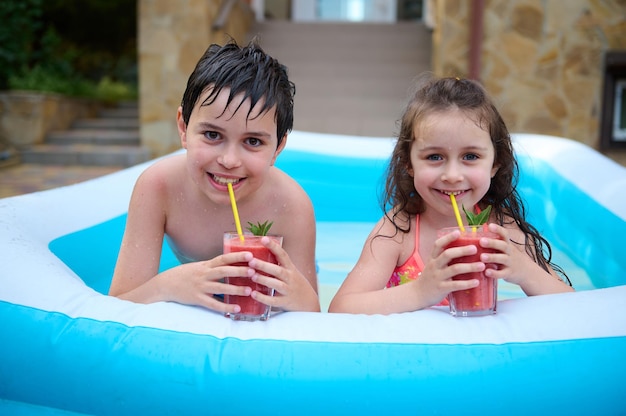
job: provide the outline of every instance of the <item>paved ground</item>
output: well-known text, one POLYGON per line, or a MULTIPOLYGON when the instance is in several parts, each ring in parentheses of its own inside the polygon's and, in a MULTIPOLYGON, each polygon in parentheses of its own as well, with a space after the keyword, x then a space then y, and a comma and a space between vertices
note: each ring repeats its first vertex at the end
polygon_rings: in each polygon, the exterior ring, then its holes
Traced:
POLYGON ((17 164, 17 165, 0 168, 0 198, 2 198, 45 190, 67 185, 70 185, 118 171, 124 168, 117 166, 65 166, 30 164, 17 164))

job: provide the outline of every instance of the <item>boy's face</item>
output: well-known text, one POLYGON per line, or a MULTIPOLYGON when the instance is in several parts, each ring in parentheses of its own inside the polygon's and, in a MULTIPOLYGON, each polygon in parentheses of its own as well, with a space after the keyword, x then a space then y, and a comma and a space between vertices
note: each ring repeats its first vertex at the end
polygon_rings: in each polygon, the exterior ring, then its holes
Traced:
MULTIPOLYGON (((203 104, 211 90, 204 91, 192 111, 188 125, 184 124, 180 107, 176 118, 183 148, 187 149, 187 169, 193 180, 203 193, 214 202, 220 204, 230 204, 227 183, 231 182, 238 201, 243 202, 263 186, 268 176, 268 172, 287 142, 285 136, 277 149, 278 138, 276 136, 275 108, 263 114, 258 114, 258 108, 253 108, 248 118, 251 100, 241 101, 243 95, 237 95, 226 108, 230 89, 223 89, 210 105, 203 104)), ((259 108, 261 103, 256 103, 259 108)))

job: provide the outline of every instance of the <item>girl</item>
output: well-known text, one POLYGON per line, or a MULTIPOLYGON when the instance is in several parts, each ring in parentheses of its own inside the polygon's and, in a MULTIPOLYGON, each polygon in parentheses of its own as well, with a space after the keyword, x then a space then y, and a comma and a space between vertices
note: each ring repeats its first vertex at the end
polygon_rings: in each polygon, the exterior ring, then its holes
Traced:
POLYGON ((477 287, 478 280, 451 280, 454 275, 485 270, 485 263, 498 264, 497 270, 488 268, 485 272, 489 278, 502 279, 520 286, 528 296, 573 291, 568 278, 566 283, 554 272, 563 270, 551 263, 551 250, 549 244, 525 218, 525 209, 516 189, 518 170, 509 133, 500 115, 483 88, 474 81, 449 78, 430 81, 415 93, 404 112, 401 122, 401 130, 389 165, 383 201, 383 207, 391 207, 379 221, 366 240, 359 260, 338 291, 329 308, 329 312, 384 314, 418 310, 442 303, 450 292, 477 287), (461 235, 458 231, 437 239, 438 229, 457 225, 450 199, 451 194, 455 195, 459 206, 485 208, 492 205, 488 228, 503 239, 482 238, 480 246, 495 249, 497 253, 483 254, 480 262, 449 265, 451 259, 474 254, 477 249, 473 246, 443 249, 461 235))

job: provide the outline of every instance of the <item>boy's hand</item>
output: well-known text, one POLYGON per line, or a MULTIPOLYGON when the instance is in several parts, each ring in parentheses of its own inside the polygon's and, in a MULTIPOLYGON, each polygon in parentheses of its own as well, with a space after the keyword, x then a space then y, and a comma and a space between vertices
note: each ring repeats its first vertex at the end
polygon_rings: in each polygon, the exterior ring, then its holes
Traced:
POLYGON ((248 264, 251 268, 270 275, 266 276, 256 272, 252 277, 252 280, 275 290, 275 296, 268 296, 254 290, 250 296, 262 303, 285 310, 320 312, 320 307, 318 295, 309 282, 298 270, 292 262, 286 252, 279 244, 265 236, 261 242, 277 257, 278 265, 256 259, 252 259, 248 264))

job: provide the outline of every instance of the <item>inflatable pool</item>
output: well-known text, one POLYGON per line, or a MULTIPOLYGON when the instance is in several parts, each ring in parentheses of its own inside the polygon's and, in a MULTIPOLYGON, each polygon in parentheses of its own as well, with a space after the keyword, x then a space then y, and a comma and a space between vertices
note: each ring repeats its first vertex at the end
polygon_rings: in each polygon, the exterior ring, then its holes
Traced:
MULTIPOLYGON (((623 379, 626 370, 626 266, 623 243, 626 232, 626 169, 579 143, 556 137, 515 135, 515 145, 522 169, 521 192, 529 204, 534 223, 556 247, 578 290, 574 293, 526 298, 512 293, 502 294, 496 315, 477 318, 453 318, 445 307, 387 316, 316 313, 278 313, 266 322, 236 322, 204 309, 165 302, 141 305, 106 296, 121 238, 132 185, 148 163, 72 186, 0 200, 0 315, 2 319, 0 350, 0 414, 104 414, 127 415, 198 414, 405 414, 624 414, 626 407, 623 379)), ((385 163, 393 145, 393 140, 293 132, 277 164, 301 182, 313 199, 317 215, 319 278, 324 306, 356 259, 373 222, 380 217, 377 195, 385 163)), ((175 260, 165 245, 162 267, 170 267, 175 260)))

